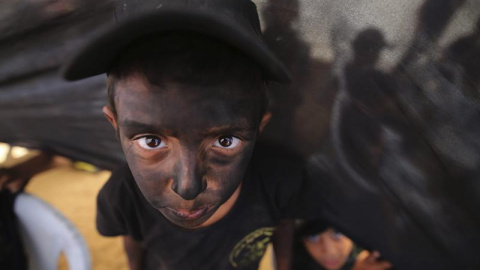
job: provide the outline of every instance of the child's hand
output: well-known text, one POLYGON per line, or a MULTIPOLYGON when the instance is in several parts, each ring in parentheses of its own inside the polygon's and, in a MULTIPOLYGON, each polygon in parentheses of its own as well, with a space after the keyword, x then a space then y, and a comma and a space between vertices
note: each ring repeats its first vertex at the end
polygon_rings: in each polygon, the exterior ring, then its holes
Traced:
POLYGON ((11 193, 16 193, 22 190, 24 187, 28 182, 30 178, 21 175, 14 170, 8 169, 0 169, 0 190, 8 189, 11 193))
POLYGON ((380 257, 380 252, 376 251, 371 252, 364 250, 357 257, 356 262, 352 270, 383 270, 388 269, 392 267, 392 265, 390 262, 382 260, 378 260, 380 257))
POLYGON ((43 152, 38 155, 28 160, 14 166, 10 168, 4 168, 0 169, 0 190, 7 189, 12 193, 16 193, 22 191, 30 179, 37 174, 47 170, 51 168, 53 164, 53 157, 50 153, 43 152))

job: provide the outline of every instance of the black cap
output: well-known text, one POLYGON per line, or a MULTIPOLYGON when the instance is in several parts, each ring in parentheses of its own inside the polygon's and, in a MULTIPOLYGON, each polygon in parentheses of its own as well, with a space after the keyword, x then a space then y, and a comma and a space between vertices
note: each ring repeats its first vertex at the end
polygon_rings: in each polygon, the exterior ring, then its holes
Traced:
POLYGON ((65 67, 63 71, 64 78, 68 80, 77 80, 108 72, 117 56, 132 42, 148 35, 176 31, 188 31, 203 34, 219 40, 241 51, 261 68, 267 81, 290 82, 290 76, 288 70, 266 45, 262 38, 259 19, 255 4, 249 0, 119 0, 115 12, 117 24, 100 35, 81 50, 65 67))

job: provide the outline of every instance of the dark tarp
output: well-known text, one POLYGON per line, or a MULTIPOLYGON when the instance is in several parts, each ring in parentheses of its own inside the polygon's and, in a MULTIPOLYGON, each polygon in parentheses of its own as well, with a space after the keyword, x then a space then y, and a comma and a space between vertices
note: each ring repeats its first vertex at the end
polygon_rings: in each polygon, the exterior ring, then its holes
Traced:
POLYGON ((110 126, 100 111, 106 100, 105 75, 73 83, 65 81, 61 78, 59 68, 80 47, 112 22, 112 2, 90 0, 92 1, 14 1, 2 3, 0 18, 0 141, 36 148, 43 149, 75 159, 89 162, 102 168, 113 169, 118 162, 123 160, 121 149, 110 126))
MULTIPOLYGON (((480 82, 480 2, 476 0, 436 0, 410 1, 376 0, 371 1, 325 0, 257 0, 266 41, 293 73, 293 82, 288 86, 272 83, 270 95, 273 118, 264 134, 265 138, 292 148, 309 160, 309 175, 322 182, 318 201, 324 206, 324 215, 361 245, 377 249, 399 269, 480 269, 479 247, 480 237, 480 185, 478 181, 480 166, 479 86, 480 82)), ((63 82, 59 75, 59 66, 80 46, 112 21, 110 1, 25 0, 1 3, 0 13, 0 141, 41 148, 110 169, 123 158, 113 132, 100 112, 106 101, 105 77, 101 76, 73 83, 63 82)))

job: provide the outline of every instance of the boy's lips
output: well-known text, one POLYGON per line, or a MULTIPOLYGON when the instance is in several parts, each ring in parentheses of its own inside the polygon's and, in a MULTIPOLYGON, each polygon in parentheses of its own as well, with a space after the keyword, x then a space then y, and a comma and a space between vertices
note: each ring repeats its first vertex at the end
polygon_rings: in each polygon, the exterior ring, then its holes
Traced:
POLYGON ((210 207, 211 206, 205 206, 203 207, 191 210, 185 209, 176 209, 168 207, 165 207, 172 213, 178 217, 185 220, 193 220, 197 219, 201 217, 206 213, 207 213, 210 207))

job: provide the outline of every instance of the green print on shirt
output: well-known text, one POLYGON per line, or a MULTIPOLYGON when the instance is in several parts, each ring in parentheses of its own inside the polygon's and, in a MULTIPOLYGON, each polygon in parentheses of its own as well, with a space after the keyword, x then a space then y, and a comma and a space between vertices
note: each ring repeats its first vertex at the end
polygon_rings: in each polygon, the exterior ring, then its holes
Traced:
POLYGON ((230 263, 236 268, 247 266, 253 262, 258 261, 264 254, 267 247, 270 242, 275 229, 275 227, 265 227, 256 230, 250 233, 237 243, 230 254, 230 263))

